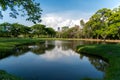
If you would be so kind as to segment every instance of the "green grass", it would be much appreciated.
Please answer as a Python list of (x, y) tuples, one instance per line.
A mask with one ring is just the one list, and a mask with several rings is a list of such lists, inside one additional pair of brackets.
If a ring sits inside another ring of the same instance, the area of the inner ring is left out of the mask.
[(40, 39), (36, 39), (26, 38), (25, 39), (21, 38), (0, 38), (0, 54), (3, 53), (10, 52), (17, 46), (28, 44), (39, 42), (40, 42)]
[(104, 80), (120, 80), (120, 44), (95, 44), (93, 45), (81, 45), (77, 47), (77, 51), (84, 54), (88, 54), (98, 56), (104, 58), (102, 59), (107, 59), (109, 63), (109, 65), (105, 72), (105, 75)]

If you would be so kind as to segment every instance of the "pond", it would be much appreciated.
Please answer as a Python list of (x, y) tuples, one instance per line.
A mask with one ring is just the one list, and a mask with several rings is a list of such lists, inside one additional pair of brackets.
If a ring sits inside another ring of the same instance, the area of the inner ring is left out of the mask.
[[(93, 44), (97, 42), (74, 41), (60, 41), (58, 40), (54, 41), (48, 40), (50, 41), (44, 41), (44, 43), (29, 45), (27, 45), (16, 48), (16, 50), (13, 54), (8, 56), (0, 57), (0, 70), (4, 70), (13, 75), (20, 77), (25, 80), (80, 80), (84, 78), (97, 78), (101, 79), (104, 78), (105, 74), (106, 67), (108, 66), (108, 63), (105, 61), (97, 57), (89, 56), (84, 55), (76, 52), (75, 51), (77, 45), (88, 44)], [(97, 45), (99, 43), (98, 41)]]

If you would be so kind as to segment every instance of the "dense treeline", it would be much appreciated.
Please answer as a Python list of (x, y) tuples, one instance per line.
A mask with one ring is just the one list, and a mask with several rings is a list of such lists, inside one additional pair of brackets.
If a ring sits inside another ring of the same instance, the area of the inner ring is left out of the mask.
[(105, 8), (99, 10), (92, 16), (91, 17), (88, 22), (85, 23), (82, 19), (80, 22), (81, 27), (77, 26), (71, 28), (67, 28), (63, 27), (62, 32), (60, 32), (56, 35), (59, 35), (59, 37), (68, 38), (85, 38), (100, 39), (120, 39), (120, 7), (114, 9), (113, 10)]
[(83, 20), (80, 20), (80, 25), (82, 26), (75, 25), (75, 26), (70, 28), (66, 26), (62, 27), (62, 30), (58, 30), (58, 32), (57, 32), (52, 28), (44, 26), (46, 25), (40, 24), (36, 24), (30, 27), (25, 26), (17, 23), (9, 24), (11, 23), (4, 23), (0, 24), (0, 37), (49, 37), (66, 38), (83, 38), (100, 39), (120, 39), (120, 7), (114, 9), (113, 10), (105, 8), (98, 10), (95, 14), (90, 17), (89, 21), (85, 23)]
[(36, 24), (30, 27), (20, 24), (16, 23), (11, 24), (6, 22), (1, 24), (0, 25), (0, 37), (54, 37), (56, 35), (56, 31), (52, 28), (51, 27), (47, 27), (44, 25), (40, 24)]
[(62, 30), (60, 31), (58, 31), (58, 34), (57, 32), (56, 37), (61, 38), (81, 38), (82, 32), (79, 26), (78, 25), (74, 25), (76, 26), (70, 28), (66, 26), (62, 27)]

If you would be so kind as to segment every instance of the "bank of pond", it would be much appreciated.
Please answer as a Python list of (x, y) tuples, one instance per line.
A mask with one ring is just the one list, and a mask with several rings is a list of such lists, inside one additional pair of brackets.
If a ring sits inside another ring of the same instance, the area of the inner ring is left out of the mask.
[(104, 59), (106, 59), (109, 63), (109, 67), (106, 69), (105, 74), (104, 80), (119, 80), (120, 78), (120, 63), (119, 65), (120, 59), (120, 44), (94, 44), (90, 45), (81, 45), (77, 47), (77, 51), (84, 54), (86, 54), (102, 57)]
[[(0, 79), (19, 80), (34, 80), (32, 79), (53, 80), (57, 79), (60, 80), (64, 80), (68, 79), (75, 80), (119, 80), (120, 78), (120, 64), (118, 63), (120, 60), (120, 44), (116, 43), (107, 43), (87, 41), (71, 40), (51, 40), (31, 39), (1, 39), (0, 42)], [(27, 71), (25, 72), (21, 72), (25, 70)]]

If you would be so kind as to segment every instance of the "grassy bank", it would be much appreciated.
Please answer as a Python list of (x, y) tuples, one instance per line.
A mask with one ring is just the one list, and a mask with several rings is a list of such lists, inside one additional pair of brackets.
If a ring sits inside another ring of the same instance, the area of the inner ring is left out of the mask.
[(95, 44), (93, 45), (81, 45), (77, 47), (77, 51), (84, 54), (88, 54), (103, 57), (101, 58), (107, 59), (109, 63), (109, 67), (106, 69), (105, 74), (104, 80), (120, 80), (120, 63), (119, 65), (120, 59), (120, 44)]
[(12, 50), (17, 46), (28, 44), (38, 42), (41, 40), (39, 39), (35, 39), (25, 38), (27, 39), (19, 38), (0, 38), (0, 54), (3, 53), (7, 52), (11, 52), (11, 50)]
[[(19, 46), (27, 44), (32, 44), (37, 42), (37, 43), (42, 41), (39, 39), (35, 39), (25, 38), (27, 39), (19, 38), (0, 38), (0, 59), (3, 59), (1, 58), (7, 56), (11, 55), (14, 50), (16, 46)], [(2, 70), (0, 70), (0, 80), (21, 80), (21, 79), (14, 76)]]

